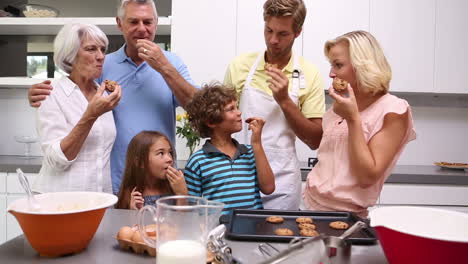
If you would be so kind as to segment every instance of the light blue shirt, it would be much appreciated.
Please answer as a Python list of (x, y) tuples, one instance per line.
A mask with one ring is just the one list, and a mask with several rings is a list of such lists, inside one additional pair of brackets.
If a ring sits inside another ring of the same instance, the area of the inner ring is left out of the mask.
[[(154, 130), (164, 133), (171, 141), (175, 148), (175, 109), (179, 104), (167, 83), (160, 74), (144, 61), (141, 65), (137, 65), (125, 54), (125, 44), (118, 51), (108, 54), (105, 59), (103, 70), (99, 83), (106, 79), (117, 81), (122, 88), (122, 96), (120, 102), (113, 111), (117, 133), (116, 138), (111, 155), (111, 172), (113, 192), (118, 193), (125, 165), (125, 161), (128, 144), (135, 135), (144, 130)], [(164, 54), (168, 60), (176, 69), (183, 78), (193, 85), (193, 81), (190, 76), (186, 66), (179, 57), (172, 53), (164, 51)]]

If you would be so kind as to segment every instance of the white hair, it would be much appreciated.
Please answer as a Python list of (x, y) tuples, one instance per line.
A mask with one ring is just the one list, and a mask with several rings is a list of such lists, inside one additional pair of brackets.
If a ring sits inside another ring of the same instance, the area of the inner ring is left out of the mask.
[(72, 70), (72, 66), (75, 60), (83, 40), (88, 39), (97, 41), (100, 45), (104, 45), (107, 51), (108, 43), (108, 39), (104, 32), (96, 26), (91, 24), (72, 23), (64, 25), (57, 35), (54, 41), (54, 61), (57, 67), (65, 72), (69, 74)]
[(143, 5), (144, 4), (150, 4), (154, 12), (155, 18), (157, 21), (158, 17), (157, 10), (155, 4), (153, 0), (122, 0), (120, 4), (118, 6), (117, 12), (117, 16), (122, 20), (125, 14), (126, 9), (125, 11), (127, 5), (131, 2), (135, 2), (135, 3)]

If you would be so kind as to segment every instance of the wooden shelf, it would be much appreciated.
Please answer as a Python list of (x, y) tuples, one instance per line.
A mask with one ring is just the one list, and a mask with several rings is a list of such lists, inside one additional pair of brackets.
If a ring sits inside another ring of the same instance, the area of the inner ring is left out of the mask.
[[(72, 22), (76, 22), (94, 24), (98, 26), (108, 35), (122, 35), (117, 26), (115, 17), (68, 17), (46, 18), (35, 18), (15, 17), (13, 18), (0, 18), (0, 35), (56, 35), (61, 28), (66, 24)], [(158, 24), (157, 35), (170, 35), (171, 31), (171, 17), (159, 17)]]

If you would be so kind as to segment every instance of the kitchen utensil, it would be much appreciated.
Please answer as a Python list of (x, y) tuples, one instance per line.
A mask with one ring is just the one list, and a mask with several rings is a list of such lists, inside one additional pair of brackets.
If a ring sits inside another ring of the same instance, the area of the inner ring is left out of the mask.
[(224, 240), (224, 235), (226, 230), (226, 226), (224, 224), (220, 224), (215, 228), (210, 231), (208, 235), (208, 243), (207, 248), (210, 252), (214, 254), (212, 262), (219, 264), (231, 264), (240, 263), (235, 259), (233, 258), (232, 253), (232, 249), (227, 244)]
[(342, 235), (338, 237), (334, 236), (328, 236), (324, 238), (324, 242), (326, 246), (329, 251), (329, 257), (349, 257), (351, 254), (351, 243), (346, 240), (349, 236), (367, 226), (364, 222), (358, 220), (355, 224), (345, 231)]
[(18, 178), (20, 182), (27, 195), (28, 204), (29, 206), (29, 210), (36, 212), (40, 211), (41, 207), (38, 202), (35, 198), (31, 191), (29, 182), (27, 178), (19, 167), (16, 171), (17, 173)]
[[(259, 249), (264, 248), (269, 252), (268, 259), (261, 262), (258, 264), (275, 264), (280, 263), (289, 264), (304, 263), (304, 259), (307, 259), (307, 263), (314, 264), (329, 264), (330, 260), (326, 253), (326, 248), (322, 239), (322, 236), (318, 236), (312, 237), (305, 239), (296, 238), (292, 239), (285, 250), (278, 251), (275, 247), (268, 243), (262, 243), (264, 246), (259, 246)], [(267, 249), (264, 247), (268, 244), (270, 249)]]
[[(188, 196), (167, 196), (156, 201), (156, 207), (148, 205), (139, 210), (137, 217), (140, 234), (144, 241), (157, 249), (156, 263), (199, 264), (204, 264), (206, 261), (208, 234), (218, 223), (224, 204), (220, 202), (210, 201), (200, 197)], [(157, 224), (156, 233), (156, 240), (150, 238), (143, 229), (145, 212), (149, 212), (153, 221)]]
[[(294, 238), (300, 235), (300, 231), (295, 220), (299, 217), (312, 217), (316, 226), (316, 230), (325, 237), (328, 236), (340, 236), (343, 232), (343, 230), (334, 229), (329, 226), (330, 222), (337, 221), (342, 221), (347, 223), (351, 226), (356, 222), (362, 220), (354, 214), (349, 212), (334, 212), (312, 211), (293, 211), (271, 210), (257, 210), (235, 209), (230, 216), (229, 224), (227, 224), (226, 238), (234, 240), (261, 241), (262, 242), (289, 242)], [(356, 232), (347, 239), (351, 244), (366, 245), (371, 245), (376, 243), (376, 236), (372, 228), (367, 227)], [(275, 234), (276, 228), (287, 228), (293, 231), (294, 236), (280, 236)], [(274, 224), (266, 222), (266, 218), (270, 216), (281, 216), (285, 222), (278, 224)]]
[(8, 207), (8, 212), (15, 216), (24, 233), (25, 236), (33, 248), (42, 256), (55, 257), (72, 253), (77, 253), (85, 249), (93, 237), (99, 225), (107, 207), (114, 205), (117, 201), (117, 197), (111, 194), (96, 192), (54, 192), (40, 194), (35, 196), (41, 206), (40, 212), (30, 210), (29, 202), (26, 197), (12, 202)]
[(410, 263), (415, 264), (422, 263), (426, 264), (439, 263), (468, 263), (468, 214), (447, 210), (421, 207), (403, 206), (392, 206), (390, 207), (381, 207), (370, 211), (370, 225), (376, 229), (381, 244), (385, 254), (390, 264), (403, 264)]

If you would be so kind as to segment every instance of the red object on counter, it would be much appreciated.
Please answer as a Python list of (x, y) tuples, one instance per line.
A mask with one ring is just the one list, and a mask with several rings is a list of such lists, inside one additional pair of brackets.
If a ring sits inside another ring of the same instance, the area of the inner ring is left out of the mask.
[(380, 243), (390, 264), (404, 264), (409, 263), (413, 264), (422, 263), (426, 264), (439, 263), (468, 263), (468, 214), (445, 210), (420, 207), (411, 207), (397, 206), (395, 207), (383, 207), (372, 210), (370, 214), (371, 224), (377, 232)]

